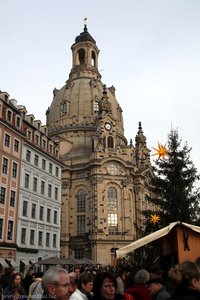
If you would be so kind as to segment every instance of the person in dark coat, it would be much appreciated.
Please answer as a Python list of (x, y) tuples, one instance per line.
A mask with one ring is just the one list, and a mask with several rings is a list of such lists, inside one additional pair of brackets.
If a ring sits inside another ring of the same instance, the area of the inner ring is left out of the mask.
[(107, 271), (101, 271), (99, 272), (98, 272), (94, 279), (92, 293), (93, 291), (94, 296), (93, 300), (115, 300), (115, 293), (117, 284), (115, 276), (111, 272)]
[(169, 299), (170, 300), (195, 300), (200, 299), (200, 273), (195, 263), (194, 263), (190, 261), (187, 261), (177, 265), (169, 270), (168, 276), (173, 282), (176, 286), (176, 287), (173, 294), (172, 295)]
[(26, 300), (27, 298), (27, 296), (24, 289), (22, 285), (22, 278), (21, 273), (16, 272), (16, 273), (11, 274), (10, 279), (8, 283), (8, 286), (4, 289), (3, 294), (4, 300)]
[(153, 300), (165, 300), (169, 298), (170, 296), (169, 292), (167, 291), (165, 286), (164, 284), (164, 280), (162, 278), (158, 278), (159, 277), (149, 280), (148, 284), (150, 295), (152, 296)]

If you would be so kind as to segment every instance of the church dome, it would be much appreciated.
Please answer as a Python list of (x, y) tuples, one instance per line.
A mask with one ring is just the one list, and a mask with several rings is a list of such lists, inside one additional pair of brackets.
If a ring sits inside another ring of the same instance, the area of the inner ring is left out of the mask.
[(88, 32), (85, 25), (84, 31), (76, 38), (74, 43), (71, 48), (72, 50), (73, 62), (71, 71), (65, 85), (60, 89), (54, 89), (53, 94), (53, 100), (47, 111), (47, 123), (50, 135), (53, 136), (59, 132), (72, 132), (76, 130), (83, 131), (90, 131), (94, 133), (96, 129), (96, 122), (101, 102), (106, 92), (106, 97), (110, 107), (109, 112), (109, 117), (116, 125), (116, 129), (120, 135), (124, 136), (122, 110), (115, 96), (115, 90), (114, 86), (106, 88), (101, 80), (101, 76), (98, 70), (98, 58), (99, 50), (96, 45), (96, 42)]
[(80, 35), (75, 38), (75, 43), (81, 42), (90, 41), (95, 44), (96, 44), (96, 42), (93, 38), (89, 33), (86, 26), (84, 26), (84, 30), (81, 34), (80, 32)]

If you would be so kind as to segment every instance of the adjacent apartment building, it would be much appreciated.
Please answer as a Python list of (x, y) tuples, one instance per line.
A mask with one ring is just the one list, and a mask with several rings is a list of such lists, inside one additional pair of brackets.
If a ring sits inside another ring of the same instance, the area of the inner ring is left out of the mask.
[(22, 271), (30, 264), (46, 257), (60, 255), (60, 223), (61, 201), (61, 170), (62, 166), (58, 159), (59, 153), (58, 144), (48, 137), (47, 126), (42, 126), (41, 121), (35, 119), (33, 115), (28, 115), (25, 106), (17, 105), (16, 99), (9, 100), (9, 95), (5, 92), (0, 92), (0, 120), (1, 124), (0, 129), (1, 138), (0, 159), (1, 166), (0, 185), (0, 247), (2, 263), (11, 263)]

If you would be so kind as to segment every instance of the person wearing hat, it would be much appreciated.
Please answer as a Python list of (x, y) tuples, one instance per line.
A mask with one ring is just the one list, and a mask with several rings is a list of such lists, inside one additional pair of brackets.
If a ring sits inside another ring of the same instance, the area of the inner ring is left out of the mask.
[(164, 287), (164, 282), (162, 278), (155, 278), (150, 280), (149, 279), (148, 286), (149, 292), (152, 297), (153, 300), (165, 300), (169, 298), (170, 296), (170, 295), (166, 289), (165, 285)]

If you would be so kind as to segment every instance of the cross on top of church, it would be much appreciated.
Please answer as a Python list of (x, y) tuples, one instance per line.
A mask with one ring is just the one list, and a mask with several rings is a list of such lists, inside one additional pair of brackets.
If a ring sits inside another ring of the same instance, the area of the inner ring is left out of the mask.
[(84, 19), (84, 28), (87, 28), (87, 20), (88, 20), (86, 16)]

